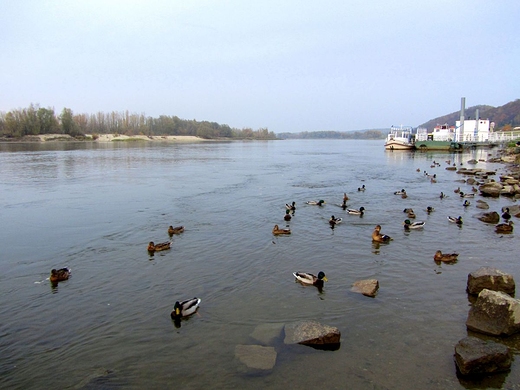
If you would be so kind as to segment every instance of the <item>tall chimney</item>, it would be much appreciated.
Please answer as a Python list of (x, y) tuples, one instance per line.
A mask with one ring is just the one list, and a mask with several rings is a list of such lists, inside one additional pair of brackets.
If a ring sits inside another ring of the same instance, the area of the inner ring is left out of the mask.
[(461, 100), (460, 122), (459, 135), (459, 136), (462, 140), (464, 136), (464, 128), (465, 110), (465, 97), (462, 97)]

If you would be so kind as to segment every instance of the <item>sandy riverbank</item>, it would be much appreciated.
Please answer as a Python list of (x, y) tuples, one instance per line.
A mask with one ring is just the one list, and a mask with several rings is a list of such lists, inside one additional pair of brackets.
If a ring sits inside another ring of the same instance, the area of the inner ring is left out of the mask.
[(62, 142), (83, 141), (89, 141), (89, 139), (94, 142), (109, 142), (130, 141), (128, 142), (137, 141), (158, 141), (167, 142), (182, 143), (210, 141), (196, 136), (147, 136), (141, 135), (131, 136), (111, 134), (101, 134), (96, 137), (96, 139), (91, 135), (87, 134), (84, 139), (80, 140), (77, 139), (65, 134), (46, 134), (42, 135), (37, 135), (27, 136), (17, 139), (5, 139), (5, 141), (12, 142), (49, 142), (58, 141)]

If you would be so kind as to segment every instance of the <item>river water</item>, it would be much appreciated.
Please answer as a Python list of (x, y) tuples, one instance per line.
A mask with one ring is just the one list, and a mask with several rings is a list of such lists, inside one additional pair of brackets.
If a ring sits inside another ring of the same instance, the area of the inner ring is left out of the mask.
[[(520, 363), (517, 355), (510, 373), (472, 381), (457, 378), (453, 357), (455, 344), (468, 335), (465, 325), (470, 303), (466, 291), (467, 274), (483, 266), (493, 266), (520, 278), (517, 232), (502, 236), (474, 217), (476, 200), (466, 209), (453, 189), (471, 190), (459, 173), (445, 170), (447, 159), (467, 167), (470, 159), (485, 160), (499, 150), (476, 149), (464, 153), (384, 151), (383, 141), (294, 140), (284, 141), (176, 144), (156, 143), (0, 144), (0, 209), (2, 221), (0, 271), (0, 388), (16, 389), (67, 388), (155, 388), (159, 389), (242, 388), (413, 389), (520, 388)], [(256, 328), (265, 326), (277, 329), (298, 320), (314, 320), (341, 330), (341, 347), (334, 352), (283, 344), (283, 332), (263, 343), (253, 336)], [(277, 353), (276, 367), (266, 372), (248, 370), (235, 356), (236, 345), (272, 345)], [(195, 297), (203, 299), (197, 314), (175, 327), (169, 316), (175, 301)], [(323, 292), (295, 283), (292, 271), (317, 272), (321, 270), (329, 277)], [(168, 241), (167, 226), (185, 225), (185, 232), (172, 238), (172, 249), (150, 256), (146, 249), (148, 241)], [(381, 287), (375, 299), (350, 292), (353, 281), (376, 277)], [(272, 236), (273, 224), (284, 226), (285, 203), (296, 202), (296, 213), (289, 223), (291, 236)], [(404, 208), (414, 208), (418, 220), (426, 221), (425, 229), (407, 232), (403, 230)], [(71, 267), (73, 276), (53, 289), (48, 280), (51, 268)], [(437, 265), (432, 257), (436, 250), (460, 253), (458, 263)], [(395, 240), (386, 245), (372, 244), (371, 234), (376, 223)], [(346, 214), (339, 205), (345, 192), (349, 196), (348, 207), (366, 209), (363, 217)], [(510, 198), (486, 199), (492, 211), (513, 203)], [(480, 161), (477, 167), (503, 172), (504, 166)], [(518, 353), (520, 338), (499, 339)], [(344, 222), (332, 230), (327, 222), (330, 216), (343, 217)], [(463, 216), (462, 228), (448, 222), (447, 215)], [(392, 194), (403, 187), (409, 193), (407, 200)], [(306, 205), (306, 200), (326, 200), (323, 207)], [(433, 184), (423, 171), (438, 177)], [(436, 208), (429, 216), (425, 211), (427, 205)], [(356, 191), (364, 183), (366, 192)], [(440, 200), (441, 191), (450, 197)], [(432, 168), (433, 160), (442, 164)]]

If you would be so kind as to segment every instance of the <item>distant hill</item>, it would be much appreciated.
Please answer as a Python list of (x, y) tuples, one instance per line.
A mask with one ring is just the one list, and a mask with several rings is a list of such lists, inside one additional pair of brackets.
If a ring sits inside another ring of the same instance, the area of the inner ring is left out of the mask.
[(276, 135), (280, 139), (367, 139), (371, 140), (376, 139), (384, 139), (389, 130), (373, 129), (371, 130), (347, 131), (340, 132), (338, 131), (320, 131), (310, 132), (306, 131), (297, 133), (280, 133)]
[[(482, 119), (488, 119), (492, 122), (495, 122), (495, 130), (509, 130), (520, 125), (520, 99), (518, 99), (502, 106), (496, 107), (485, 105), (479, 105), (468, 108), (465, 111), (465, 119), (474, 119), (476, 114), (476, 110), (479, 109), (479, 117)], [(437, 125), (446, 123), (450, 125), (455, 125), (455, 122), (460, 119), (460, 110), (449, 114), (432, 119), (418, 126), (421, 127), (426, 128), (430, 131)]]

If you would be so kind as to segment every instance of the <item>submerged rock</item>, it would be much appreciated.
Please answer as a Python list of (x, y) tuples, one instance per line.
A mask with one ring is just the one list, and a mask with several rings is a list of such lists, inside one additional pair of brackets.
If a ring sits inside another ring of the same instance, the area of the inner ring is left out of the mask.
[(235, 356), (244, 364), (249, 368), (257, 369), (262, 370), (271, 370), (275, 366), (277, 355), (276, 350), (272, 347), (266, 347), (258, 345), (237, 345), (235, 348)]
[(362, 280), (356, 281), (353, 285), (351, 289), (351, 291), (358, 293), (360, 293), (366, 296), (373, 297), (375, 297), (379, 288), (379, 284), (378, 280), (374, 279), (368, 279), (366, 280)]
[(477, 270), (468, 274), (467, 288), (467, 292), (473, 295), (477, 295), (484, 289), (495, 291), (500, 291), (513, 296), (515, 292), (515, 282), (513, 276), (492, 267), (482, 267)]
[(497, 224), (500, 220), (500, 216), (497, 212), (493, 211), (494, 212), (487, 212), (481, 213), (476, 216), (479, 220), (486, 223), (490, 223)]
[(285, 326), (285, 335), (284, 344), (300, 344), (313, 346), (336, 345), (340, 343), (341, 334), (338, 328), (325, 325), (311, 321), (296, 322), (298, 323), (289, 324)]
[(489, 209), (489, 205), (484, 201), (480, 200), (477, 200), (476, 204), (476, 208), (483, 209)]
[(275, 340), (281, 336), (284, 325), (282, 324), (270, 323), (265, 324), (261, 324), (257, 326), (254, 330), (251, 335), (252, 338), (265, 345), (272, 344)]
[(512, 354), (509, 348), (501, 344), (490, 341), (486, 341), (473, 337), (467, 337), (459, 341), (455, 348), (455, 352), (454, 356), (457, 367), (462, 375), (470, 375), (489, 374), (507, 371), (509, 370), (512, 362)]
[(470, 309), (466, 323), (467, 328), (473, 331), (495, 336), (508, 336), (520, 331), (520, 301), (502, 292), (493, 291), (485, 289), (480, 292), (476, 301)]

